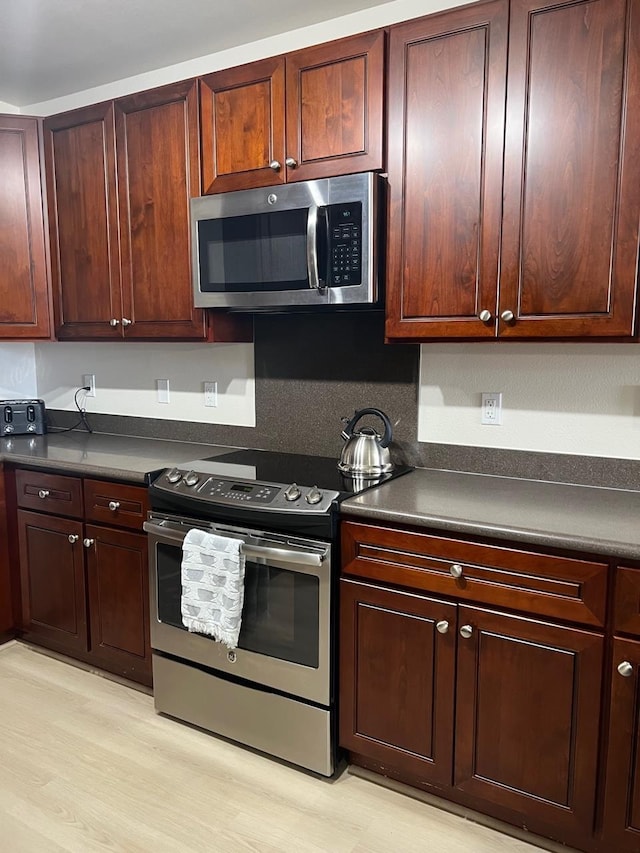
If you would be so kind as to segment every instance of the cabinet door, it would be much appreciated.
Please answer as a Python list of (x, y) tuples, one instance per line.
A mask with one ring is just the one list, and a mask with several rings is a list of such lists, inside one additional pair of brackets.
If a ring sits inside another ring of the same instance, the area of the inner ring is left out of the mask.
[(512, 312), (514, 320), (500, 323), (501, 337), (557, 337), (628, 336), (635, 332), (635, 298), (640, 212), (640, 110), (636, 91), (640, 81), (640, 3), (636, 0), (513, 0), (510, 29), (505, 162), (504, 215), (499, 312)]
[(8, 542), (9, 537), (6, 502), (5, 477), (2, 463), (0, 463), (0, 643), (4, 639), (13, 634), (15, 626), (13, 613), (12, 598), (11, 567)]
[(499, 0), (429, 17), (392, 28), (389, 53), (388, 164), (390, 211), (388, 230), (387, 305), (387, 338), (494, 338), (500, 232), (508, 9), (507, 0)]
[(114, 112), (113, 104), (109, 102), (45, 119), (45, 148), (51, 245), (51, 257), (57, 337), (62, 339), (87, 338), (117, 338), (122, 336), (122, 315), (116, 181)]
[(33, 339), (51, 337), (48, 276), (46, 260), (38, 129), (37, 119), (0, 115), (0, 338)]
[(340, 583), (341, 609), (340, 644), (340, 745), (356, 754), (393, 766), (399, 770), (437, 784), (450, 785), (453, 745), (453, 730), (456, 606), (445, 602), (343, 579)]
[(286, 56), (286, 131), (287, 181), (306, 180), (383, 168), (383, 105), (384, 31), (376, 31), (299, 51)]
[(200, 80), (203, 188), (205, 193), (234, 190), (278, 184), (285, 182), (285, 133), (284, 58), (276, 57), (208, 75)]
[(125, 324), (124, 333), (127, 338), (206, 338), (206, 312), (193, 308), (189, 219), (189, 199), (200, 194), (197, 81), (181, 83), (122, 99), (116, 102), (116, 123), (120, 220), (120, 240), (122, 252), (123, 314), (131, 323)]
[(541, 834), (580, 846), (591, 835), (593, 824), (598, 746), (603, 638), (594, 633), (463, 606), (459, 611), (458, 669), (457, 673), (455, 786), (498, 816), (527, 827)]
[(146, 535), (87, 525), (86, 536), (90, 544), (86, 551), (89, 597), (91, 658), (99, 665), (124, 677), (147, 684), (151, 684), (151, 658), (149, 628), (147, 545)]
[(640, 734), (638, 722), (640, 718), (640, 642), (615, 639), (612, 672), (611, 701), (605, 793), (605, 807), (603, 833), (606, 849), (620, 853), (636, 853), (640, 848)]
[(82, 524), (78, 521), (19, 510), (17, 514), (22, 598), (22, 623), (27, 638), (63, 652), (87, 652), (87, 627)]

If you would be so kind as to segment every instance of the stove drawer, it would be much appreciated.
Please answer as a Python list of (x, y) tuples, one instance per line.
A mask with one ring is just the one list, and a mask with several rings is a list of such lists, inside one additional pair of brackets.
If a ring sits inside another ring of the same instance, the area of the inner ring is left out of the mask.
[(143, 523), (146, 518), (149, 506), (147, 489), (143, 487), (97, 480), (85, 479), (84, 484), (84, 492), (86, 520), (139, 530), (142, 530)]
[(449, 595), (455, 599), (473, 601), (594, 626), (604, 626), (606, 610), (607, 564), (465, 541), (402, 530), (344, 521), (342, 525), (342, 570), (343, 574), (421, 591)]

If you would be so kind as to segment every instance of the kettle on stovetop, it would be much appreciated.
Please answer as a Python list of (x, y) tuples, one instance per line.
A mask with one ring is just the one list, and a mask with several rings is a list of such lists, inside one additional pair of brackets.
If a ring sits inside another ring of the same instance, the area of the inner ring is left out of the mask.
[[(339, 470), (348, 475), (367, 475), (373, 477), (392, 471), (394, 467), (388, 446), (392, 439), (392, 423), (386, 414), (380, 410), (373, 408), (365, 408), (355, 412), (351, 420), (343, 419), (346, 423), (341, 435), (345, 442), (338, 465)], [(382, 438), (372, 427), (364, 427), (354, 433), (357, 422), (365, 415), (374, 415), (380, 418), (384, 425), (384, 434)]]

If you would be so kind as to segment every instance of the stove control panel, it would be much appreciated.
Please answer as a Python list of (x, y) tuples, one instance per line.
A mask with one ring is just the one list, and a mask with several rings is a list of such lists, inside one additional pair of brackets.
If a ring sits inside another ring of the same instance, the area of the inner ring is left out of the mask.
[(152, 485), (151, 489), (170, 493), (177, 498), (181, 496), (189, 497), (205, 503), (267, 510), (278, 512), (323, 514), (329, 512), (332, 504), (339, 496), (339, 492), (322, 490), (316, 485), (280, 484), (238, 479), (234, 480), (202, 473), (191, 469), (185, 470), (171, 468), (162, 473)]

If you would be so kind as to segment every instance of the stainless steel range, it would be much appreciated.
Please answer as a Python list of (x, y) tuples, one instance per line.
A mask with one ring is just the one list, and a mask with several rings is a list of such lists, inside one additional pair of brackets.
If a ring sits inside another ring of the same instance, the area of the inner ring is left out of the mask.
[[(373, 479), (345, 477), (338, 470), (335, 459), (263, 451), (241, 450), (164, 471), (149, 487), (151, 509), (145, 528), (149, 536), (151, 615), (155, 709), (329, 777), (335, 769), (336, 605), (338, 557), (338, 505), (345, 497), (411, 470), (403, 467)], [(246, 560), (244, 605), (238, 648), (232, 651), (209, 637), (185, 630), (181, 615), (181, 577), (182, 543), (187, 532), (194, 528), (240, 539)]]

